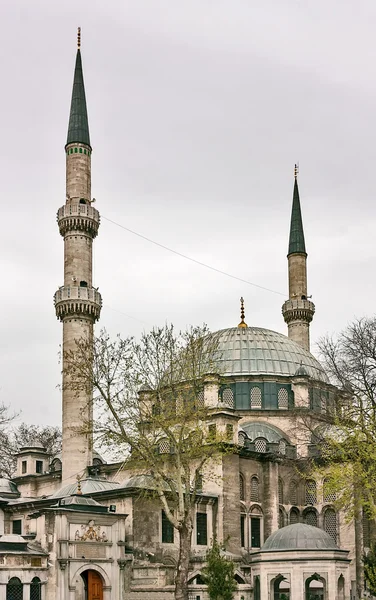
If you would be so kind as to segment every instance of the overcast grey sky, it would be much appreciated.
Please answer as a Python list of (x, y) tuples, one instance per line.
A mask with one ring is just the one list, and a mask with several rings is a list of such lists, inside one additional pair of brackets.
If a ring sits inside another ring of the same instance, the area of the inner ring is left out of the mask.
[(286, 295), (287, 291), (287, 247), (292, 195), (294, 162), (300, 161), (299, 182), (308, 255), (309, 290), (317, 307), (311, 330), (313, 342), (326, 331), (340, 331), (353, 317), (373, 314), (375, 302), (376, 92), (376, 0), (124, 0), (99, 1), (3, 0), (0, 9), (0, 45), (2, 92), (0, 96), (1, 172), (0, 262), (1, 274), (0, 400), (11, 404), (27, 422), (60, 424), (60, 370), (57, 357), (63, 329), (54, 316), (52, 295), (63, 282), (63, 242), (56, 225), (56, 210), (65, 203), (65, 158), (64, 154), (76, 48), (76, 27), (82, 27), (82, 52), (92, 145), (92, 190), (103, 218), (95, 245), (94, 282), (103, 294), (104, 305), (100, 325), (113, 333), (138, 335), (142, 329), (170, 321), (180, 327), (207, 322), (212, 330), (238, 325), (240, 295), (245, 296), (247, 324), (287, 332), (280, 312), (284, 296), (267, 292), (200, 267), (149, 243), (107, 222), (104, 216), (198, 260)]

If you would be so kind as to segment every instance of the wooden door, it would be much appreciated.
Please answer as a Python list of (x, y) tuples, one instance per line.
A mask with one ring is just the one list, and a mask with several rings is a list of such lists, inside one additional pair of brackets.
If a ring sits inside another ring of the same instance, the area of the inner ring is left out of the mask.
[(103, 585), (101, 576), (95, 571), (89, 570), (88, 573), (88, 582), (87, 586), (88, 590), (88, 600), (103, 600)]

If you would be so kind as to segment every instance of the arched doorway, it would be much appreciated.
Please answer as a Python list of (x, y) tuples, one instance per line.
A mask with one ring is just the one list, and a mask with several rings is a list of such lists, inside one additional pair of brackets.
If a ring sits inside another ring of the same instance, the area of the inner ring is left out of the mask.
[(273, 580), (272, 585), (273, 583), (272, 596), (273, 600), (290, 600), (290, 587), (289, 583), (283, 575), (279, 575)]
[(103, 600), (103, 580), (101, 576), (97, 571), (91, 570), (87, 570), (81, 573), (84, 584), (85, 595), (84, 598), (86, 600)]
[(307, 579), (305, 585), (305, 589), (306, 595), (305, 600), (326, 600), (325, 582), (316, 572), (314, 575)]

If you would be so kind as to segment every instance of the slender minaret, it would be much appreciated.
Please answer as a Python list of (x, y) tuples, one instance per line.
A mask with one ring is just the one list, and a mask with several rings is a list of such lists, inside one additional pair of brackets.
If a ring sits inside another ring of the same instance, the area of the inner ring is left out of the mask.
[(297, 177), (298, 173), (298, 168), (295, 164), (294, 175), (294, 185), (288, 256), (289, 288), (289, 299), (282, 305), (282, 311), (284, 319), (288, 326), (288, 337), (299, 344), (308, 351), (310, 348), (310, 343), (309, 328), (315, 311), (315, 307), (313, 303), (307, 299), (307, 254), (306, 252)]
[[(57, 318), (63, 322), (63, 357), (66, 352), (75, 349), (76, 340), (82, 339), (93, 340), (93, 324), (99, 319), (102, 301), (99, 292), (92, 286), (92, 250), (93, 240), (98, 232), (100, 217), (98, 211), (92, 207), (91, 188), (91, 149), (80, 47), (80, 29), (78, 29), (78, 42), (67, 141), (65, 148), (66, 156), (66, 204), (58, 210), (57, 219), (60, 233), (64, 239), (64, 285), (55, 293), (54, 300)], [(63, 436), (62, 459), (62, 480), (66, 482), (86, 473), (87, 467), (92, 464), (92, 435), (84, 431), (84, 426), (91, 422), (92, 418), (91, 390), (77, 392), (68, 388), (68, 376), (63, 372), (62, 395), (62, 432)]]

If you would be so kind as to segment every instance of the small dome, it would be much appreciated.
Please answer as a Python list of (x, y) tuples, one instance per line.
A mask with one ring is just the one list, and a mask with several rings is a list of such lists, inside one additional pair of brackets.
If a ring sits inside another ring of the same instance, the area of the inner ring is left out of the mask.
[(322, 366), (314, 356), (298, 344), (282, 334), (271, 330), (254, 327), (239, 328), (235, 327), (218, 331), (209, 335), (209, 339), (219, 344), (216, 353), (218, 357), (215, 361), (218, 365), (220, 374), (226, 376), (258, 375), (293, 376), (301, 366), (312, 379), (328, 383), (329, 380)]
[(286, 526), (278, 530), (269, 536), (265, 543), (259, 551), (264, 552), (290, 551), (297, 550), (337, 550), (339, 549), (331, 536), (320, 528), (305, 524), (299, 523)]
[[(113, 482), (103, 479), (87, 477), (87, 478), (81, 480), (81, 486), (82, 494), (92, 494), (92, 493), (110, 490), (118, 488), (119, 484), (117, 482)], [(52, 495), (52, 498), (64, 498), (68, 496), (76, 495), (78, 490), (78, 486), (77, 482), (65, 485)]]
[(258, 438), (264, 438), (270, 443), (278, 443), (282, 439), (286, 439), (286, 435), (280, 430), (276, 427), (262, 422), (251, 422), (241, 424), (241, 431), (245, 432), (250, 440), (253, 441)]
[[(145, 474), (140, 475), (135, 475), (130, 478), (125, 480), (121, 485), (122, 489), (133, 488), (146, 489), (153, 490), (157, 489), (154, 479), (151, 475)], [(170, 489), (167, 483), (163, 482), (163, 487), (166, 491)]]
[(42, 452), (46, 452), (46, 447), (38, 440), (32, 440), (31, 443), (24, 445), (20, 447), (20, 452), (23, 452), (27, 450), (37, 450)]
[(0, 495), (6, 494), (19, 495), (19, 493), (16, 484), (11, 481), (8, 479), (4, 478), (0, 478)]

